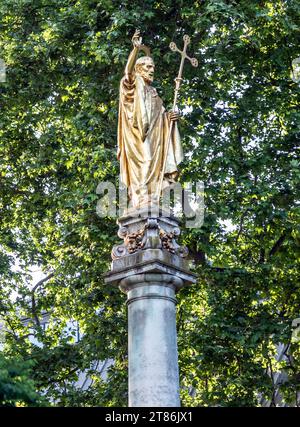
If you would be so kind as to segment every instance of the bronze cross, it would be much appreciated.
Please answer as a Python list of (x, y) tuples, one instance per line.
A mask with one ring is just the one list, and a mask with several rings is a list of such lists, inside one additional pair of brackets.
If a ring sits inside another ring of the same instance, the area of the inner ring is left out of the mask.
[(190, 38), (188, 35), (184, 35), (183, 39), (184, 43), (184, 46), (182, 51), (180, 51), (174, 42), (171, 42), (169, 46), (172, 51), (176, 51), (180, 53), (181, 55), (181, 61), (178, 75), (175, 79), (175, 92), (173, 106), (173, 111), (175, 111), (176, 107), (179, 88), (182, 80), (182, 75), (184, 62), (186, 58), (190, 61), (192, 66), (196, 67), (198, 66), (198, 62), (196, 58), (191, 58), (186, 54), (187, 47), (190, 43)]
[[(184, 50), (180, 51), (174, 42), (171, 42), (169, 46), (172, 51), (178, 51), (181, 55), (181, 61), (178, 75), (175, 79), (175, 90), (173, 106), (172, 110), (175, 112), (176, 110), (177, 99), (180, 86), (182, 79), (182, 75), (184, 62), (186, 58), (190, 61), (193, 67), (198, 67), (198, 62), (196, 58), (191, 58), (186, 54), (187, 47), (190, 43), (190, 38), (187, 34), (183, 36), (184, 45), (183, 49)], [(170, 143), (173, 126), (173, 121), (171, 121), (168, 133), (165, 154), (164, 159), (160, 176), (159, 183), (157, 189), (157, 194), (158, 200), (161, 193), (163, 180), (166, 167), (167, 156)]]

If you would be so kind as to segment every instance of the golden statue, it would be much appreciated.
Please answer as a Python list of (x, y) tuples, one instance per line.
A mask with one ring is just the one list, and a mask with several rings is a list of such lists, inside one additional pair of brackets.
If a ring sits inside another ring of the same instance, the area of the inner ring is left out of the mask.
[(177, 111), (166, 112), (161, 99), (158, 95), (156, 89), (151, 86), (155, 68), (153, 60), (150, 56), (137, 57), (140, 50), (149, 51), (142, 43), (139, 30), (137, 30), (132, 39), (133, 49), (129, 56), (125, 70), (125, 74), (120, 83), (120, 96), (118, 130), (118, 158), (120, 162), (121, 181), (128, 187), (132, 206), (136, 208), (151, 202), (158, 202), (161, 191), (176, 180), (178, 176), (178, 166), (183, 159), (183, 155), (179, 132), (177, 126), (179, 115)]

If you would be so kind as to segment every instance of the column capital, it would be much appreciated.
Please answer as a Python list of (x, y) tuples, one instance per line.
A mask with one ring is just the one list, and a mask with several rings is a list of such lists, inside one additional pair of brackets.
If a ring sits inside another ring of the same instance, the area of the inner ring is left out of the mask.
[(175, 291), (177, 291), (185, 285), (182, 279), (176, 276), (170, 274), (160, 273), (143, 273), (130, 276), (123, 279), (119, 282), (119, 287), (122, 292), (126, 293), (139, 287), (149, 287), (148, 295), (154, 295), (154, 293), (159, 286), (168, 287)]
[(128, 285), (133, 286), (134, 280), (139, 280), (148, 285), (152, 282), (152, 279), (147, 279), (155, 276), (160, 283), (169, 284), (177, 291), (183, 286), (190, 285), (196, 282), (196, 275), (190, 271), (187, 258), (188, 252), (187, 248), (178, 244), (176, 240), (180, 233), (179, 221), (173, 216), (167, 216), (162, 212), (148, 214), (148, 211), (142, 212), (139, 211), (118, 219), (119, 229), (118, 235), (125, 241), (112, 249), (112, 260), (111, 271), (105, 275), (105, 283), (119, 286), (125, 293)]

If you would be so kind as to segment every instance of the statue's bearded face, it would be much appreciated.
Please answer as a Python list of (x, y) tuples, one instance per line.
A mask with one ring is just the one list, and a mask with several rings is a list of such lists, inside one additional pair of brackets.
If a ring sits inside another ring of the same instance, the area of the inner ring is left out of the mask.
[(142, 62), (144, 63), (137, 64), (136, 72), (142, 77), (147, 84), (151, 84), (153, 82), (155, 66), (152, 59), (151, 58), (147, 58)]

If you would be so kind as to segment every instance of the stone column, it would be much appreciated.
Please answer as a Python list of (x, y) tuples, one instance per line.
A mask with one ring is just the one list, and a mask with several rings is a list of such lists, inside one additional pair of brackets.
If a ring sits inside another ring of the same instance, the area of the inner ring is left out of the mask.
[(120, 283), (120, 288), (127, 293), (128, 317), (128, 349), (129, 371), (129, 406), (136, 407), (157, 407), (161, 406), (170, 407), (180, 406), (179, 393), (179, 381), (176, 328), (175, 290), (183, 285), (182, 280), (167, 274), (150, 273), (136, 275), (123, 279)]
[(128, 317), (129, 407), (180, 407), (176, 323), (176, 301), (175, 294), (181, 287), (195, 282), (195, 277), (189, 270), (185, 258), (188, 252), (176, 243), (175, 236), (179, 236), (178, 220), (172, 217), (160, 216), (153, 217), (143, 216), (144, 212), (140, 212), (138, 217), (136, 214), (119, 219), (119, 236), (124, 239), (124, 243), (113, 248), (112, 254), (113, 258), (112, 268), (105, 278), (106, 283), (116, 284), (127, 295)]

